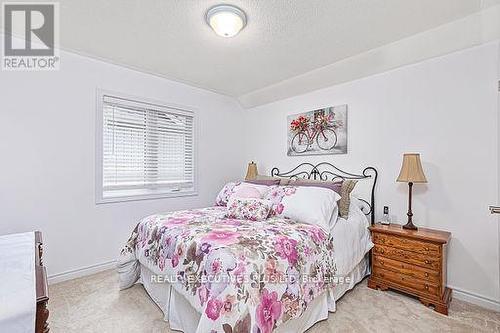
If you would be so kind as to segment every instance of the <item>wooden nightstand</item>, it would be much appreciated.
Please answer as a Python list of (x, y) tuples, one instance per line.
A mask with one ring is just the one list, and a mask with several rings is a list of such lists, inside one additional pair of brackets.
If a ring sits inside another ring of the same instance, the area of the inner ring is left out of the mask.
[(369, 228), (372, 234), (372, 240), (375, 245), (372, 252), (372, 273), (368, 281), (368, 286), (373, 289), (380, 288), (381, 290), (394, 289), (416, 296), (426, 306), (433, 305), (437, 312), (447, 315), (452, 292), (450, 288), (446, 288), (446, 246), (451, 236), (449, 232), (420, 228), (416, 230), (407, 230), (396, 224), (387, 225), (375, 224)]

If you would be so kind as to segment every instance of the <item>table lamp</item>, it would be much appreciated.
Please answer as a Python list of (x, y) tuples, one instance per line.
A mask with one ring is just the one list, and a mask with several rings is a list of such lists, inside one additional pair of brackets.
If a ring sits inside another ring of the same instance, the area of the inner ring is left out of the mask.
[(248, 164), (247, 173), (245, 179), (246, 180), (252, 180), (256, 178), (258, 174), (257, 167), (256, 163), (254, 163), (253, 161)]
[(412, 211), (412, 188), (414, 183), (427, 183), (427, 180), (423, 171), (420, 159), (420, 154), (414, 153), (405, 153), (403, 156), (403, 161), (401, 169), (399, 176), (396, 181), (408, 183), (409, 189), (408, 214), (407, 212), (408, 220), (407, 224), (403, 226), (404, 229), (417, 230), (418, 228), (413, 224), (412, 219), (413, 214)]

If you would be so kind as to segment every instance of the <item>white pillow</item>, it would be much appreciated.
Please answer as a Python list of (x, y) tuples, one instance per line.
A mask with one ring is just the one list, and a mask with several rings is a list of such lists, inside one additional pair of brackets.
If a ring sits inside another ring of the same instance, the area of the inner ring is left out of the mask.
[[(335, 212), (338, 215), (337, 201), (341, 198), (339, 194), (330, 189), (315, 187), (295, 187), (295, 193), (285, 195), (281, 201), (284, 210), (278, 215), (295, 220), (301, 223), (313, 224), (319, 226), (328, 234), (331, 228), (330, 223)], [(331, 222), (336, 223), (336, 218)]]
[(338, 205), (335, 205), (334, 210), (333, 209), (332, 215), (329, 222), (329, 229), (330, 233), (331, 233), (337, 222), (340, 217), (339, 214), (339, 210)]

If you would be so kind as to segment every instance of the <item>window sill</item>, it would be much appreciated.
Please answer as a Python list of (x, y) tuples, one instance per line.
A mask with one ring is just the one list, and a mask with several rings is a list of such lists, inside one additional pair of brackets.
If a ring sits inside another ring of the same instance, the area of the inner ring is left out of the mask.
[(141, 193), (128, 191), (124, 191), (120, 194), (108, 195), (101, 196), (96, 198), (96, 204), (116, 203), (121, 202), (133, 201), (148, 200), (160, 199), (182, 197), (197, 196), (198, 192), (195, 190), (191, 191), (181, 192), (154, 192), (148, 191), (149, 193), (145, 192)]

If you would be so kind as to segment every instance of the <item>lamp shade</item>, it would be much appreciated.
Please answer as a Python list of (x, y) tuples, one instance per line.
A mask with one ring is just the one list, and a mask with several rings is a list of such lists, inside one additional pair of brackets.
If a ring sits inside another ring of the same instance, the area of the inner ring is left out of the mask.
[(400, 173), (397, 179), (397, 182), (416, 183), (428, 183), (423, 170), (420, 159), (420, 154), (414, 153), (405, 153), (403, 156), (403, 161)]
[(256, 162), (255, 164), (252, 160), (252, 162), (248, 164), (247, 173), (245, 179), (246, 180), (252, 180), (256, 178), (258, 174)]

